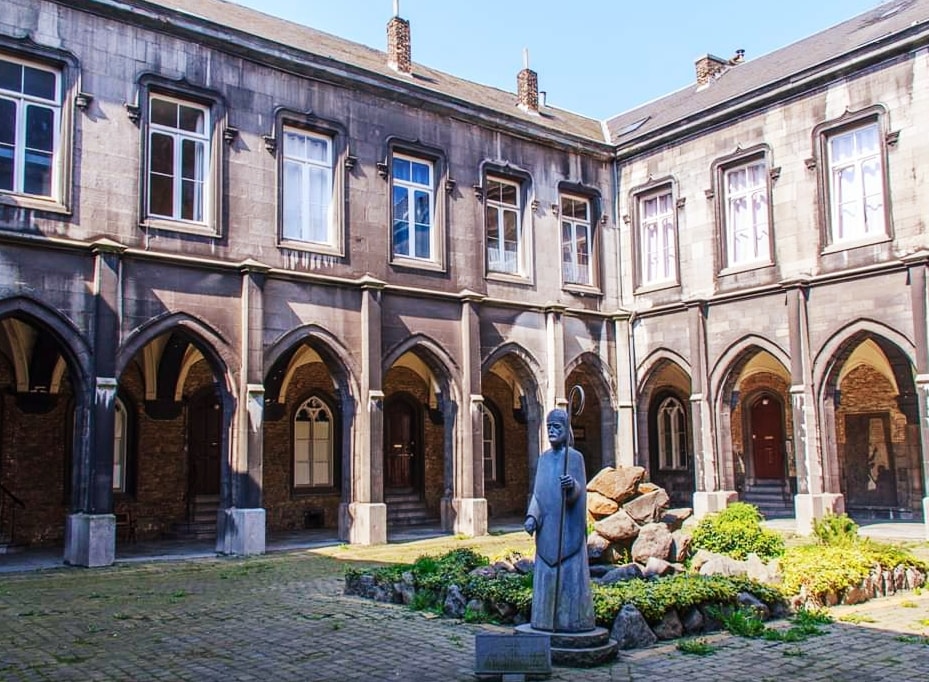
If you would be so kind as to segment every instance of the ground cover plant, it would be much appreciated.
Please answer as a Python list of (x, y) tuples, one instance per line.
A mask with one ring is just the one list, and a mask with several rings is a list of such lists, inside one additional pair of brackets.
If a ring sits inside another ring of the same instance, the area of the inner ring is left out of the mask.
[(706, 515), (697, 525), (692, 536), (692, 547), (730, 556), (735, 559), (744, 560), (751, 552), (765, 560), (783, 555), (785, 548), (783, 538), (777, 532), (763, 528), (761, 524), (762, 518), (757, 508), (744, 502), (736, 502), (720, 512)]

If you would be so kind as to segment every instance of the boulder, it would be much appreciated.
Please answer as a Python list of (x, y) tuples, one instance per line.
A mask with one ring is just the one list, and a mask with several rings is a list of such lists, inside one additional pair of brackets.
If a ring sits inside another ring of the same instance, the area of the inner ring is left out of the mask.
[(613, 568), (603, 576), (600, 582), (604, 585), (608, 585), (635, 579), (641, 579), (643, 574), (639, 566), (634, 563), (631, 563)]
[(594, 524), (594, 530), (599, 534), (610, 541), (615, 542), (632, 539), (637, 537), (639, 533), (639, 526), (635, 522), (624, 510), (620, 509), (615, 513), (599, 521)]
[(610, 549), (611, 541), (599, 533), (595, 530), (588, 535), (587, 540), (587, 551), (589, 560), (594, 563), (600, 562), (603, 558), (605, 553)]
[(865, 602), (869, 600), (869, 590), (865, 588), (863, 584), (847, 588), (842, 598), (841, 603), (847, 605), (853, 605)]
[(639, 484), (637, 488), (637, 492), (639, 495), (644, 494), (655, 491), (660, 489), (660, 486), (652, 482), (648, 481), (644, 481)]
[(669, 503), (669, 497), (664, 489), (659, 488), (646, 493), (628, 501), (623, 504), (623, 510), (639, 524), (652, 523), (661, 519)]
[(673, 537), (665, 524), (655, 523), (649, 523), (642, 527), (637, 538), (632, 546), (632, 560), (645, 565), (650, 557), (656, 557), (663, 560), (667, 560), (671, 547)]
[(481, 615), (486, 614), (486, 609), (483, 600), (477, 599), (472, 599), (466, 603), (466, 611), (476, 615), (480, 614)]
[(672, 543), (669, 555), (669, 559), (674, 562), (684, 562), (690, 550), (691, 542), (691, 537), (680, 530), (674, 530), (671, 535), (672, 537)]
[(683, 635), (684, 629), (676, 609), (671, 608), (667, 610), (663, 616), (661, 621), (652, 628), (655, 635), (659, 640), (667, 640), (679, 638)]
[(589, 567), (589, 573), (592, 579), (598, 581), (617, 567), (605, 564), (591, 564)]
[(620, 649), (631, 649), (648, 647), (655, 644), (658, 640), (654, 633), (649, 627), (645, 619), (637, 609), (630, 604), (625, 604), (615, 618), (611, 631), (611, 638), (617, 641)]
[(704, 631), (705, 624), (705, 620), (700, 610), (696, 607), (690, 607), (680, 614), (680, 618), (685, 634), (692, 635), (700, 633)]
[(596, 492), (620, 504), (635, 495), (638, 483), (644, 478), (645, 470), (642, 466), (625, 467), (621, 466), (618, 468), (606, 467), (596, 474), (587, 484), (587, 491)]
[(493, 579), (496, 577), (497, 573), (496, 569), (492, 566), (480, 566), (475, 568), (470, 571), (470, 575), (487, 579)]
[(774, 584), (780, 582), (780, 577), (778, 568), (778, 564), (775, 560), (769, 564), (765, 564), (756, 553), (750, 553), (746, 558), (745, 563), (748, 577), (763, 583)]
[(704, 549), (698, 549), (693, 556), (690, 563), (692, 570), (699, 571), (704, 564), (711, 559), (720, 555)]
[(534, 569), (534, 560), (532, 559), (523, 557), (515, 562), (514, 567), (518, 573), (522, 574), (526, 574), (533, 573)]
[(596, 520), (608, 516), (616, 512), (619, 508), (619, 504), (615, 501), (597, 492), (589, 492), (587, 496), (587, 506), (589, 514)]
[(768, 620), (770, 617), (770, 610), (766, 604), (750, 593), (746, 592), (740, 592), (737, 596), (738, 603), (742, 606), (748, 608), (757, 616), (763, 620)]
[(415, 582), (413, 574), (409, 571), (404, 571), (401, 576), (401, 579), (394, 587), (400, 594), (403, 604), (410, 605), (413, 601), (415, 594)]
[(515, 569), (512, 563), (506, 560), (499, 560), (491, 564), (497, 573), (511, 573), (515, 571)]
[(681, 528), (685, 520), (692, 516), (693, 512), (691, 508), (677, 508), (673, 509), (668, 509), (663, 515), (660, 520), (668, 526), (673, 531), (677, 530)]
[(642, 573), (645, 578), (659, 577), (668, 574), (673, 574), (675, 570), (674, 566), (670, 563), (657, 557), (653, 556), (648, 558)]
[(699, 573), (703, 575), (743, 576), (747, 575), (747, 567), (745, 562), (721, 555), (715, 555), (700, 566)]
[(447, 595), (443, 607), (443, 612), (447, 615), (454, 618), (462, 618), (464, 614), (467, 603), (460, 589), (457, 585), (450, 585), (447, 591)]

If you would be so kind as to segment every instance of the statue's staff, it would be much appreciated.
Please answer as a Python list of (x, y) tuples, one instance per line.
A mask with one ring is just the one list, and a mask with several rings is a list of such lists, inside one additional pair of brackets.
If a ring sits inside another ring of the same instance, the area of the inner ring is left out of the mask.
[[(581, 385), (574, 385), (569, 392), (567, 409), (565, 410), (566, 416), (566, 439), (564, 445), (564, 461), (562, 478), (567, 475), (569, 450), (574, 446), (574, 438), (571, 426), (571, 419), (575, 396), (578, 398), (576, 410), (573, 410), (575, 416), (581, 415), (585, 405), (585, 394)], [(559, 523), (558, 544), (555, 583), (555, 590), (553, 602), (552, 629), (557, 632), (557, 612), (560, 593), (561, 567), (563, 556), (563, 547), (564, 525), (566, 511), (567, 497), (566, 487), (561, 486), (561, 501)]]

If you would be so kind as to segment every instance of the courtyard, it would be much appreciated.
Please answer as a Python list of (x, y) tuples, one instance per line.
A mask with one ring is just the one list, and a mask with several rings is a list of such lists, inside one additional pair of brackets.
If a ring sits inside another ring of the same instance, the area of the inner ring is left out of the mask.
[[(346, 567), (411, 561), (423, 554), (437, 554), (454, 547), (469, 546), (493, 558), (511, 550), (530, 551), (530, 541), (523, 531), (500, 531), (493, 535), (472, 539), (423, 533), (376, 547), (345, 546), (331, 541), (300, 549), (288, 544), (281, 551), (246, 559), (216, 558), (197, 551), (179, 552), (169, 560), (130, 556), (105, 569), (44, 568), (5, 572), (0, 577), (0, 680), (473, 680), (474, 634), (488, 631), (509, 632), (509, 628), (472, 624), (342, 595), (342, 576)], [(555, 667), (552, 679), (559, 680), (913, 680), (924, 679), (929, 665), (929, 593), (922, 591), (830, 610), (836, 622), (824, 627), (825, 635), (794, 644), (745, 639), (722, 633), (702, 637), (714, 650), (708, 657), (682, 653), (672, 641), (644, 650), (622, 651), (614, 664), (586, 671)], [(902, 524), (888, 532), (905, 535), (913, 524)], [(914, 548), (925, 558), (925, 543)], [(18, 560), (4, 557), (8, 569)]]

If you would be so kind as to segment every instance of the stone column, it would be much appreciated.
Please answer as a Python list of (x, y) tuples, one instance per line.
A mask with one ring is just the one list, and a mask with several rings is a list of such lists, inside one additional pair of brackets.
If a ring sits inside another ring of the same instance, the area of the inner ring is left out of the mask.
[(266, 546), (266, 512), (262, 507), (264, 394), (263, 337), (264, 324), (263, 291), (268, 267), (252, 260), (241, 263), (241, 342), (240, 351), (241, 361), (239, 397), (236, 408), (234, 435), (231, 442), (229, 506), (218, 511), (217, 553), (240, 555), (264, 554)]
[(929, 452), (929, 327), (927, 327), (927, 300), (926, 253), (916, 254), (908, 264), (913, 324), (913, 336), (916, 348), (915, 369), (916, 398), (919, 424), (920, 458), (922, 463), (923, 493), (923, 506), (925, 537), (929, 540), (929, 460), (927, 456)]
[(721, 471), (714, 437), (708, 369), (706, 357), (706, 316), (708, 311), (705, 301), (693, 300), (688, 303), (687, 311), (692, 371), (691, 418), (694, 448), (695, 482), (696, 489), (693, 500), (694, 515), (698, 518), (723, 509), (739, 497), (734, 489), (734, 479), (728, 469)]
[(545, 390), (545, 405), (543, 405), (543, 422), (547, 412), (556, 407), (568, 409), (565, 383), (565, 361), (563, 316), (567, 306), (559, 304), (548, 304), (545, 309), (546, 323), (547, 355), (547, 365), (548, 383)]
[[(457, 534), (473, 536), (486, 535), (488, 531), (488, 511), (483, 484), (483, 398), (481, 391), (480, 325), (479, 307), (483, 297), (473, 292), (465, 291), (461, 297), (461, 382), (462, 408), (458, 413), (457, 427), (458, 437), (453, 459), (453, 496), (450, 509), (444, 516), (444, 522)], [(453, 422), (446, 421), (447, 426)]]
[(115, 522), (112, 487), (116, 396), (118, 383), (115, 374), (116, 349), (119, 345), (119, 312), (121, 255), (127, 247), (107, 239), (96, 241), (93, 247), (95, 261), (94, 284), (94, 355), (95, 359), (94, 398), (89, 410), (90, 422), (85, 432), (89, 437), (89, 448), (75, 442), (74, 453), (75, 482), (72, 513), (68, 517), (65, 530), (64, 560), (67, 564), (89, 567), (111, 565), (115, 559)]
[(812, 532), (812, 521), (829, 513), (844, 514), (844, 497), (838, 492), (836, 475), (829, 473), (830, 486), (835, 486), (834, 491), (826, 489), (827, 472), (824, 467), (824, 459), (835, 461), (834, 425), (830, 425), (829, 432), (823, 435), (831, 445), (831, 452), (824, 457), (818, 435), (821, 431), (812, 383), (812, 358), (809, 339), (807, 305), (809, 284), (806, 280), (798, 279), (786, 283), (791, 365), (791, 385), (790, 390), (793, 421), (793, 436), (798, 482), (798, 493), (795, 498), (795, 514), (798, 533), (807, 535)]
[(361, 281), (361, 354), (362, 374), (360, 384), (361, 403), (355, 417), (355, 435), (352, 456), (352, 489), (350, 502), (340, 504), (339, 533), (343, 541), (361, 545), (383, 544), (387, 542), (387, 509), (383, 496), (383, 407), (384, 401), (382, 359), (381, 305), (384, 283), (368, 276)]
[(617, 425), (614, 442), (614, 466), (631, 466), (635, 465), (636, 435), (636, 411), (634, 378), (635, 374), (635, 361), (631, 336), (631, 313), (624, 312), (613, 316), (613, 330), (616, 348), (615, 357), (615, 379), (617, 390), (617, 402), (618, 406)]

